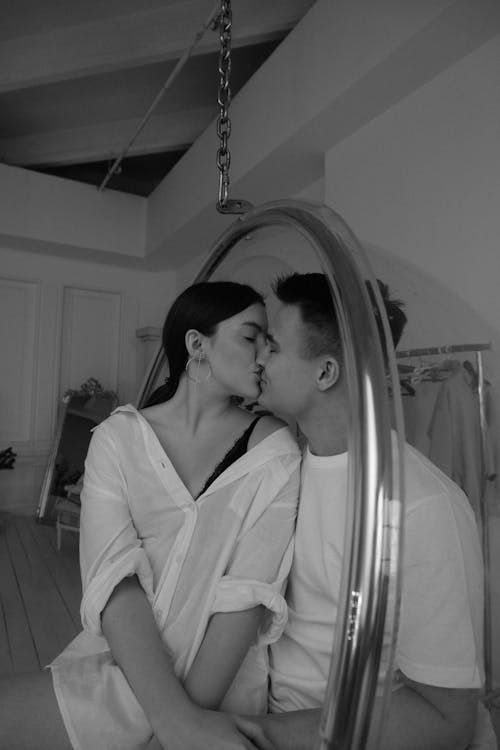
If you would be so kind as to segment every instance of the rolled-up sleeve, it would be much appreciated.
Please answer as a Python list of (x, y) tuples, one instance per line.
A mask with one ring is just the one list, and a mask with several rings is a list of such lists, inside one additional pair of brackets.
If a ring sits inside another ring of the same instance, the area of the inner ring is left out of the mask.
[(287, 608), (284, 596), (284, 590), (293, 555), (293, 542), (299, 491), (299, 468), (298, 461), (286, 470), (281, 464), (269, 467), (258, 491), (254, 506), (262, 506), (261, 499), (266, 498), (265, 507), (250, 526), (244, 525), (226, 570), (218, 583), (211, 613), (220, 612), (239, 611), (261, 605), (267, 608), (269, 615), (260, 636), (260, 643), (272, 643), (280, 637), (287, 620)]
[(117, 448), (107, 424), (103, 424), (94, 431), (85, 463), (84, 484), (81, 496), (80, 560), (83, 592), (81, 607), (82, 628), (95, 635), (102, 635), (101, 624), (101, 614), (113, 590), (123, 578), (136, 574), (150, 601), (153, 597), (153, 576), (151, 566), (133, 523), (127, 498), (127, 486), (120, 464)]

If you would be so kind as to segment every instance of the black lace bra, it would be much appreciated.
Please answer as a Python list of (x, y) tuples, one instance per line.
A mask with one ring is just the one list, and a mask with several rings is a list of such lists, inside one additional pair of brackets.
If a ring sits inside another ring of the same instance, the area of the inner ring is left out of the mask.
[(261, 416), (257, 416), (250, 424), (239, 438), (235, 442), (222, 459), (217, 465), (205, 484), (198, 497), (202, 495), (206, 490), (217, 478), (221, 474), (235, 461), (246, 453), (250, 436), (256, 424), (259, 420)]

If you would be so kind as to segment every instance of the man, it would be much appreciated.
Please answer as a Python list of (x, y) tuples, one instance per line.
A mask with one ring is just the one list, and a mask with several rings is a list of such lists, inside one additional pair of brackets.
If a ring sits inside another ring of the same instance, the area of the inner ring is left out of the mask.
[[(347, 499), (347, 448), (349, 404), (339, 333), (328, 283), (322, 274), (296, 274), (277, 281), (274, 289), (280, 303), (269, 330), (268, 341), (259, 358), (262, 369), (261, 405), (285, 419), (295, 421), (307, 440), (302, 469), (301, 500), (297, 525), (294, 561), (288, 585), (289, 622), (281, 639), (271, 647), (271, 685), (270, 714), (258, 721), (278, 750), (311, 750), (317, 734), (329, 668), (343, 553), (344, 518)], [(472, 743), (481, 684), (482, 574), (481, 552), (474, 518), (468, 502), (461, 490), (419, 453), (406, 444), (404, 457), (406, 492), (405, 528), (406, 534), (402, 583), (402, 602), (396, 654), (397, 682), (380, 746), (386, 750), (462, 750)], [(401, 334), (403, 322), (392, 307), (395, 339)]]

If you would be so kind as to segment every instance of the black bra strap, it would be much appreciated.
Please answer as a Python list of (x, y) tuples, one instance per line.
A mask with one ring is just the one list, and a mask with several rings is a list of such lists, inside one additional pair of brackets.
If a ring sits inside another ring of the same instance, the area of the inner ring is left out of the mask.
[(257, 416), (250, 424), (227, 452), (221, 461), (217, 465), (213, 472), (208, 479), (199, 495), (204, 493), (208, 488), (229, 466), (246, 453), (248, 446), (249, 439), (254, 428), (261, 416)]

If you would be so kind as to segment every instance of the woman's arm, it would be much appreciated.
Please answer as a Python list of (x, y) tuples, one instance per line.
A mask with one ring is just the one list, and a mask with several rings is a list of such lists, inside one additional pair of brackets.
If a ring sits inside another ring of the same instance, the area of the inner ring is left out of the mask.
[(147, 716), (157, 736), (166, 739), (168, 730), (175, 731), (175, 724), (189, 722), (194, 707), (176, 677), (170, 656), (163, 646), (150, 604), (135, 575), (122, 580), (116, 587), (103, 610), (101, 618), (102, 629), (114, 658), (123, 671), (136, 697)]
[(260, 731), (255, 732), (255, 745), (239, 731), (234, 720), (229, 715), (206, 710), (195, 705), (177, 679), (170, 656), (164, 647), (148, 600), (137, 579), (132, 577), (119, 582), (102, 613), (102, 628), (114, 658), (123, 671), (137, 699), (144, 711), (161, 746), (170, 750), (246, 750), (257, 747), (263, 750), (272, 750), (272, 746), (260, 737)]
[(189, 695), (198, 705), (207, 708), (218, 709), (249, 649), (256, 641), (259, 628), (263, 620), (265, 608), (260, 605), (243, 611), (226, 613), (220, 612), (213, 615), (210, 620), (202, 643), (184, 685)]
[(219, 708), (251, 646), (257, 643), (259, 632), (264, 631), (264, 642), (277, 638), (286, 620), (286, 607), (282, 594), (285, 579), (291, 563), (291, 543), (295, 522), (298, 488), (298, 461), (287, 476), (284, 469), (266, 474), (253, 500), (253, 506), (247, 516), (248, 526), (243, 529), (224, 575), (219, 580), (212, 605), (212, 613), (202, 642), (184, 684), (189, 694), (197, 704), (210, 708)]

